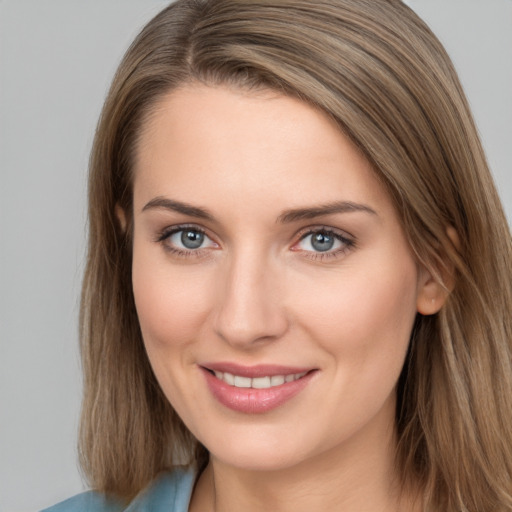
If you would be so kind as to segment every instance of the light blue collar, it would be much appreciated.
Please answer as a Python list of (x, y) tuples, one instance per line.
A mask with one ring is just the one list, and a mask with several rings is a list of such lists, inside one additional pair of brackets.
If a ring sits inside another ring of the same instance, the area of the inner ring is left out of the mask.
[(123, 512), (188, 512), (191, 497), (195, 479), (195, 472), (192, 470), (176, 469), (174, 471), (162, 474), (153, 481), (150, 486), (140, 493)]

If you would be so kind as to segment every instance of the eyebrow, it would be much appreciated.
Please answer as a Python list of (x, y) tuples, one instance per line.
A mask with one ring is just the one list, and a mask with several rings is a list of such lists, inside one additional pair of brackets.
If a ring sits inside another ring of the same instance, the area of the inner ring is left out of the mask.
[(280, 223), (289, 223), (307, 219), (311, 219), (322, 216), (342, 213), (359, 212), (363, 212), (378, 216), (376, 211), (366, 205), (347, 201), (339, 201), (306, 208), (300, 208), (288, 210), (282, 213), (277, 220)]
[(142, 209), (142, 212), (152, 209), (165, 209), (206, 220), (214, 221), (214, 217), (208, 210), (182, 202), (163, 197), (156, 197), (148, 202)]
[[(290, 223), (302, 220), (311, 219), (322, 216), (342, 213), (361, 212), (367, 213), (373, 215), (377, 215), (376, 211), (366, 205), (347, 201), (339, 201), (316, 206), (286, 210), (277, 217), (277, 223)], [(153, 209), (165, 209), (202, 219), (210, 221), (215, 221), (214, 217), (208, 210), (179, 201), (163, 197), (156, 197), (148, 202), (142, 209), (142, 212)]]

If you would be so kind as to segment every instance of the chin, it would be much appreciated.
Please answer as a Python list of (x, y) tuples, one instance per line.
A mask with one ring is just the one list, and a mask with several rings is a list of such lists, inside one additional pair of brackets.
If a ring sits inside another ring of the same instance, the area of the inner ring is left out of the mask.
[(224, 464), (244, 471), (267, 472), (284, 470), (299, 465), (303, 458), (295, 451), (294, 453), (284, 452), (273, 447), (256, 447), (240, 446), (236, 445), (230, 449), (217, 454), (209, 453), (213, 458)]
[(212, 458), (224, 465), (247, 471), (277, 471), (287, 469), (299, 465), (304, 461), (312, 458), (321, 450), (318, 444), (313, 441), (315, 437), (313, 432), (301, 432), (295, 431), (292, 436), (289, 428), (269, 429), (269, 425), (260, 427), (252, 426), (248, 428), (238, 428), (232, 426), (222, 433), (214, 433), (210, 432), (201, 441), (208, 450)]

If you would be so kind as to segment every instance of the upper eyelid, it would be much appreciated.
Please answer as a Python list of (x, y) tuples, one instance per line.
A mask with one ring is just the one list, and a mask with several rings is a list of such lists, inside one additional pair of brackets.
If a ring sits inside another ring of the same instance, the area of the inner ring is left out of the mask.
[[(353, 235), (346, 231), (332, 226), (322, 225), (311, 226), (311, 225), (302, 228), (295, 233), (292, 238), (294, 240), (293, 245), (301, 241), (309, 235), (320, 232), (331, 233), (339, 238), (346, 239), (354, 243), (356, 239)], [(162, 229), (157, 233), (156, 240), (157, 242), (161, 242), (173, 234), (188, 229), (194, 230), (201, 233), (220, 246), (216, 236), (212, 236), (209, 230), (195, 223), (185, 223), (181, 224), (168, 226)]]
[(299, 237), (300, 240), (309, 235), (315, 233), (322, 232), (331, 233), (340, 237), (355, 241), (356, 237), (350, 233), (344, 230), (330, 226), (319, 225), (317, 226), (311, 226), (303, 228), (296, 233), (295, 237)]
[[(293, 243), (290, 249), (293, 251), (303, 252), (310, 258), (314, 259), (331, 258), (337, 258), (342, 254), (357, 247), (357, 241), (356, 237), (345, 231), (338, 228), (334, 228), (329, 226), (319, 226), (313, 227), (303, 229), (299, 232), (297, 241)], [(343, 245), (339, 249), (320, 252), (298, 249), (297, 248), (298, 245), (309, 236), (321, 232), (333, 235)]]
[(182, 256), (194, 256), (198, 257), (211, 247), (199, 247), (195, 249), (177, 247), (170, 243), (170, 237), (182, 231), (191, 230), (202, 234), (213, 244), (219, 248), (219, 244), (206, 232), (204, 228), (194, 225), (187, 224), (181, 225), (169, 226), (159, 231), (154, 240), (158, 244), (162, 245), (165, 250)]
[(188, 229), (193, 230), (205, 235), (211, 239), (211, 237), (206, 229), (200, 226), (193, 224), (179, 224), (181, 225), (168, 226), (162, 229), (157, 232), (157, 241), (160, 241), (175, 233)]

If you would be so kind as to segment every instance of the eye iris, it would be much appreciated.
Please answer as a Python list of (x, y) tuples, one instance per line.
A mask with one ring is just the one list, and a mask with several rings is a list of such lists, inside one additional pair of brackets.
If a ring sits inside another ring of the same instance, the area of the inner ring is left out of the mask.
[(204, 240), (204, 234), (196, 231), (188, 230), (182, 231), (181, 240), (184, 247), (188, 249), (195, 249), (199, 248), (202, 244)]
[(322, 252), (329, 250), (333, 247), (334, 243), (334, 237), (324, 233), (317, 233), (312, 235), (311, 244), (313, 248), (317, 251)]

